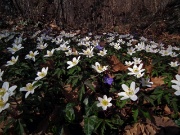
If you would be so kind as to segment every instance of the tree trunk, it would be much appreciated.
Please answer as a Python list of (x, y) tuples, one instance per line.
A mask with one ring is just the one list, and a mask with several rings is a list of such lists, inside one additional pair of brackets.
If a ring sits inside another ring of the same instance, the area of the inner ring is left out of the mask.
[[(94, 30), (102, 28), (109, 28), (113, 26), (117, 26), (121, 24), (125, 24), (130, 23), (139, 22), (145, 18), (143, 17), (151, 16), (152, 18), (159, 11), (165, 9), (166, 5), (177, 0), (10, 0), (13, 2), (14, 6), (18, 12), (18, 14), (22, 14), (26, 18), (36, 21), (41, 21), (48, 22), (56, 19), (56, 23), (62, 27), (67, 27), (80, 28), (85, 27)], [(0, 3), (4, 4), (6, 3), (0, 2)], [(1, 5), (1, 8), (5, 6)]]

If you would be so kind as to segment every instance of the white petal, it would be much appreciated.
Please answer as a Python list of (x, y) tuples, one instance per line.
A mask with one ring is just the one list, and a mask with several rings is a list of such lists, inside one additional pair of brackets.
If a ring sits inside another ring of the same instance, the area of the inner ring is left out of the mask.
[(103, 110), (106, 110), (107, 108), (107, 106), (102, 106)]
[(7, 91), (9, 88), (9, 82), (4, 82), (2, 88), (6, 89)]
[(103, 99), (107, 100), (107, 96), (105, 95), (104, 94)]
[(123, 84), (122, 83), (122, 87), (125, 92), (128, 92), (129, 90), (128, 91), (129, 87), (127, 85)]
[(177, 91), (173, 93), (176, 94), (174, 95), (180, 96), (180, 91)]
[(134, 101), (136, 101), (138, 97), (135, 95), (131, 96), (130, 95), (130, 99)]
[(130, 86), (130, 89), (135, 90), (135, 82), (132, 82)]
[(26, 91), (25, 98), (27, 98), (29, 96), (30, 92), (29, 90), (27, 93)]
[(27, 87), (24, 87), (20, 88), (20, 91), (27, 91), (26, 88)]
[(129, 96), (125, 93), (127, 92), (121, 92), (117, 94), (119, 95), (118, 96), (128, 97)]
[(121, 100), (124, 100), (130, 98), (128, 97), (122, 97)]

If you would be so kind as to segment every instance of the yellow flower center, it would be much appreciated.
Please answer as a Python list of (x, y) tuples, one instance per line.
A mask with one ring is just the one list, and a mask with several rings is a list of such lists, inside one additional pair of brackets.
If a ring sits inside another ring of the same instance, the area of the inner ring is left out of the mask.
[(102, 101), (102, 105), (105, 106), (106, 106), (110, 103), (108, 101), (103, 99)]
[(134, 94), (134, 91), (133, 90), (129, 88), (128, 90), (129, 91), (125, 93), (129, 96)]
[(12, 63), (16, 63), (16, 59), (12, 59), (11, 61)]
[(45, 75), (44, 71), (43, 73), (42, 71), (39, 75), (40, 77), (44, 77)]
[(97, 65), (97, 69), (101, 71), (103, 71), (103, 67), (99, 65), (98, 67)]
[(4, 105), (4, 103), (1, 99), (0, 101), (0, 107), (1, 109)]
[(134, 68), (136, 69), (133, 69), (134, 73), (138, 73), (139, 72), (138, 68)]
[(27, 84), (26, 87), (27, 92), (28, 91), (32, 91), (33, 89), (33, 85), (31, 84)]
[(30, 56), (33, 57), (35, 56), (34, 53), (30, 53)]
[(0, 95), (2, 96), (6, 93), (6, 89), (2, 88), (0, 88)]
[(11, 48), (15, 51), (18, 51), (18, 48), (15, 47)]

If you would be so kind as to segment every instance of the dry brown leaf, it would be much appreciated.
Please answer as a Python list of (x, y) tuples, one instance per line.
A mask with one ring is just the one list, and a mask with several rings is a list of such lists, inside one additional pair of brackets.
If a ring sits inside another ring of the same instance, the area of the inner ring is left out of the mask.
[(152, 68), (153, 68), (152, 64), (148, 65), (145, 66), (146, 72), (148, 74), (150, 74), (152, 72)]
[(177, 126), (172, 119), (171, 119), (167, 117), (160, 117), (154, 116), (155, 122), (157, 126), (165, 127), (170, 126)]
[(112, 72), (122, 71), (126, 71), (128, 67), (129, 66), (123, 66), (125, 65), (121, 63), (118, 58), (114, 55), (110, 56), (109, 58), (111, 66)]
[(157, 132), (157, 128), (155, 127), (151, 124), (135, 123), (137, 124), (135, 124), (131, 127), (125, 129), (125, 134), (123, 135), (155, 135)]
[(170, 114), (172, 113), (169, 107), (166, 105), (164, 108), (164, 112), (169, 115)]
[(153, 83), (152, 87), (154, 88), (158, 86), (160, 86), (164, 84), (164, 77), (155, 77), (153, 78), (152, 76), (151, 80)]
[(180, 76), (180, 65), (178, 69), (178, 73)]

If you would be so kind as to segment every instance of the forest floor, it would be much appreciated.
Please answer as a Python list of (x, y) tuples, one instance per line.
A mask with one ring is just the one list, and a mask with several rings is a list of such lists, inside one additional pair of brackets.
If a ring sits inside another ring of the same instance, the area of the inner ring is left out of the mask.
[[(168, 7), (162, 12), (156, 14), (153, 19), (148, 17), (146, 17), (141, 21), (135, 24), (134, 23), (121, 25), (122, 26), (114, 26), (110, 29), (97, 31), (93, 32), (94, 34), (98, 33), (109, 32), (117, 32), (121, 34), (129, 34), (127, 33), (133, 34), (136, 36), (143, 36), (154, 41), (161, 43), (169, 44), (173, 45), (180, 46), (180, 4), (175, 6), (171, 5)], [(39, 23), (30, 25), (26, 25), (29, 23), (24, 19), (20, 17), (16, 18), (10, 17), (12, 16), (1, 15), (0, 18), (1, 18), (0, 23), (0, 31), (5, 30), (11, 30), (13, 29), (18, 32), (24, 32), (22, 33), (31, 35), (35, 32), (39, 30), (42, 32), (42, 31), (46, 31), (51, 30), (55, 33), (59, 33), (62, 29), (58, 26), (57, 26), (55, 22), (45, 24)], [(174, 135), (179, 132), (179, 128), (175, 127), (173, 121), (167, 118), (168, 117), (158, 118), (156, 116), (155, 120), (157, 124), (158, 125), (154, 125), (153, 126), (151, 122), (149, 122), (145, 125), (139, 123), (135, 124), (132, 128), (131, 126), (125, 128), (130, 132), (133, 133), (133, 131), (141, 130), (146, 128), (149, 132), (153, 132), (153, 130), (157, 130), (159, 128), (157, 127), (162, 127), (160, 133), (160, 135)], [(92, 32), (85, 29), (81, 30), (78, 30), (80, 34), (84, 34), (85, 36), (88, 32)], [(36, 27), (33, 26), (36, 25)], [(169, 110), (164, 110), (167, 111)]]

